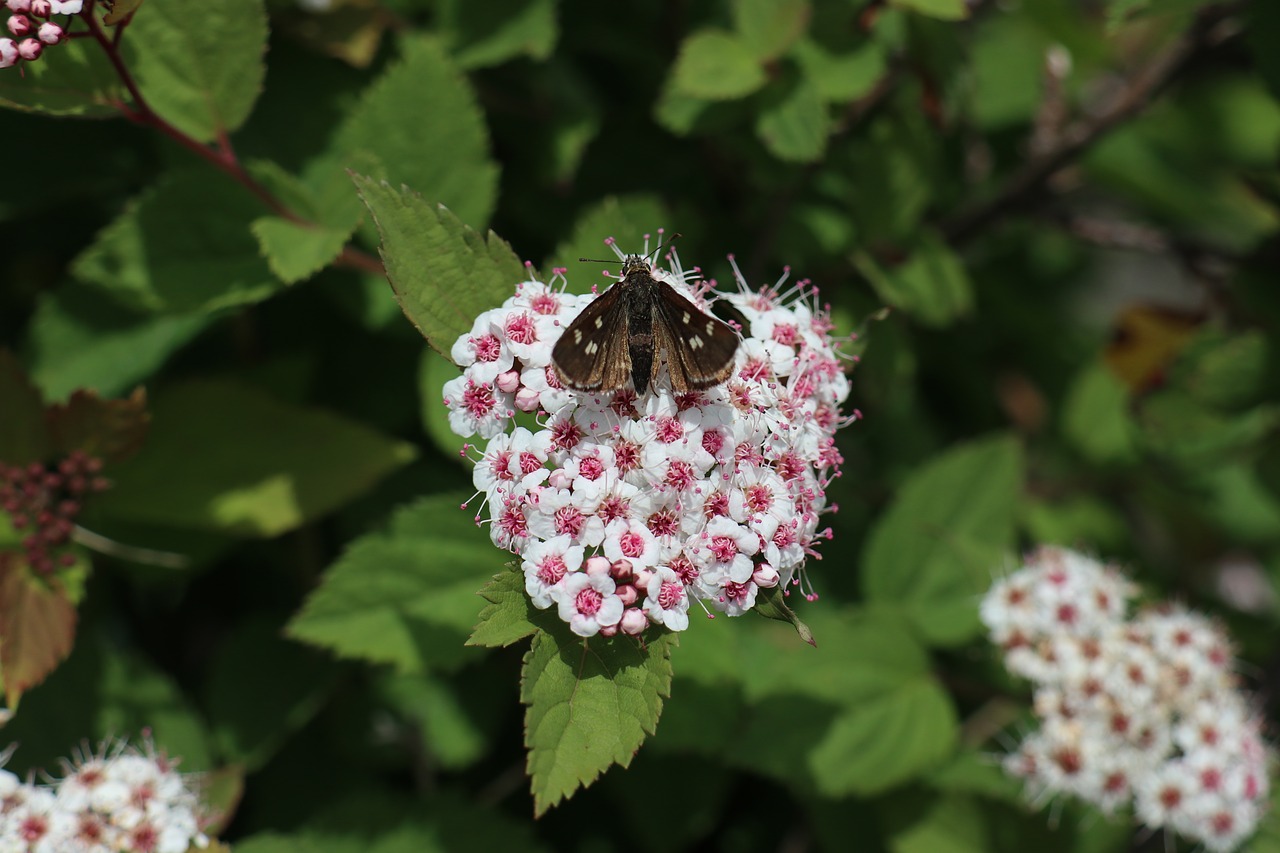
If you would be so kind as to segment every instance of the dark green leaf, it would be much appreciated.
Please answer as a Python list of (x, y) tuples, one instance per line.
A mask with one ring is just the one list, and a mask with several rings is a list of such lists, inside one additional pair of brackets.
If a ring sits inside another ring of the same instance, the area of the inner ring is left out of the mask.
[(743, 39), (722, 31), (704, 30), (690, 35), (683, 43), (672, 72), (672, 91), (683, 95), (713, 100), (742, 98), (759, 89), (766, 81), (765, 73), (752, 49)]
[(732, 7), (735, 30), (758, 59), (764, 61), (771, 60), (785, 53), (805, 31), (809, 23), (811, 11), (809, 0), (734, 0)]
[(44, 407), (40, 393), (12, 353), (0, 347), (0, 409), (4, 414), (0, 419), (0, 462), (16, 466), (44, 460), (53, 450), (44, 417)]
[(328, 412), (282, 403), (255, 389), (228, 381), (193, 381), (164, 388), (154, 399), (151, 435), (142, 453), (113, 470), (114, 487), (100, 498), (100, 508), (109, 515), (124, 520), (222, 531), (243, 536), (276, 536), (335, 509), (369, 489), (379, 479), (414, 458), (413, 446), (391, 439), (360, 424)]
[(881, 298), (889, 305), (904, 311), (923, 324), (933, 326), (946, 326), (972, 312), (974, 299), (971, 282), (960, 259), (941, 238), (929, 231), (919, 235), (917, 244), (907, 260), (895, 265), (880, 264), (865, 252), (854, 256), (858, 269), (868, 280)]
[(310, 277), (331, 263), (339, 256), (351, 232), (314, 225), (304, 224), (274, 216), (257, 219), (251, 225), (251, 229), (271, 270), (281, 280), (288, 284), (293, 284)]
[(483, 4), (459, 0), (444, 0), (439, 5), (440, 30), (456, 62), (461, 68), (472, 69), (495, 65), (523, 56), (538, 60), (546, 59), (554, 48), (558, 33), (556, 0), (492, 0)]
[(756, 132), (767, 149), (779, 159), (791, 162), (811, 162), (820, 159), (825, 149), (830, 127), (830, 121), (823, 98), (818, 88), (805, 79), (800, 79), (780, 101), (760, 113), (756, 126)]
[(506, 646), (533, 635), (537, 628), (530, 619), (531, 604), (525, 590), (523, 573), (515, 570), (509, 570), (496, 575), (479, 593), (487, 602), (480, 614), (480, 619), (466, 645), (498, 647)]
[(39, 61), (23, 64), (0, 75), (0, 106), (51, 115), (94, 117), (118, 115), (117, 103), (126, 102), (129, 97), (105, 54), (94, 40), (83, 38), (64, 42), (48, 50)]

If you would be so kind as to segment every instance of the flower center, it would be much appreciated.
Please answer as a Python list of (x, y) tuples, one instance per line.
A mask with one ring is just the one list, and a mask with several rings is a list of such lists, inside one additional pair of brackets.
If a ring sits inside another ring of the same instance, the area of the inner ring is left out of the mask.
[(603, 595), (591, 587), (587, 587), (580, 591), (574, 600), (575, 607), (579, 613), (585, 616), (594, 616), (599, 610), (603, 601)]

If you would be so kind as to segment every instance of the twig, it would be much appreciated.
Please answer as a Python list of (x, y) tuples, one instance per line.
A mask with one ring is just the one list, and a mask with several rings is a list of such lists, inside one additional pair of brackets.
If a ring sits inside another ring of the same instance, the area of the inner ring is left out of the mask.
[(1108, 106), (1094, 115), (1065, 130), (1054, 145), (1032, 156), (1004, 185), (995, 195), (944, 221), (940, 227), (942, 234), (954, 246), (963, 245), (1000, 218), (1027, 205), (1039, 194), (1050, 179), (1111, 130), (1142, 111), (1203, 51), (1217, 45), (1229, 35), (1221, 26), (1244, 6), (1241, 1), (1202, 9), (1192, 26), (1178, 41), (1138, 73), (1116, 95)]

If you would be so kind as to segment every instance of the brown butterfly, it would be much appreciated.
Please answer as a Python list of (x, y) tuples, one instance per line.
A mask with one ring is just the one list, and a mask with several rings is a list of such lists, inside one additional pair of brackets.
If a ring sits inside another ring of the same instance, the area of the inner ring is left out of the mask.
[(571, 322), (553, 348), (552, 360), (558, 378), (565, 386), (582, 391), (605, 393), (625, 388), (629, 379), (640, 397), (658, 377), (660, 363), (666, 362), (673, 391), (679, 394), (709, 388), (726, 380), (732, 371), (740, 336), (726, 323), (703, 312), (667, 283), (653, 278), (653, 268), (646, 256), (630, 255), (623, 262), (622, 277), (596, 298)]

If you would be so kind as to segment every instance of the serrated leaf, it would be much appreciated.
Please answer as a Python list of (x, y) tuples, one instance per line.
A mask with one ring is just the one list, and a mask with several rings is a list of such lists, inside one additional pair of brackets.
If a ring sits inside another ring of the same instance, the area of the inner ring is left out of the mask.
[(283, 403), (254, 388), (229, 381), (192, 381), (167, 387), (153, 400), (151, 434), (143, 452), (113, 470), (114, 488), (97, 498), (97, 504), (107, 516), (120, 520), (218, 531), (241, 536), (276, 536), (324, 514), (357, 497), (382, 477), (414, 458), (414, 448), (334, 413)]
[(17, 68), (0, 76), (0, 106), (30, 112), (60, 116), (101, 117), (119, 115), (118, 104), (129, 101), (129, 96), (106, 55), (92, 39), (81, 38), (64, 41), (40, 61), (22, 64), (20, 73)]
[(538, 628), (530, 619), (530, 600), (525, 590), (523, 574), (519, 571), (509, 570), (496, 575), (479, 593), (487, 603), (481, 611), (478, 623), (467, 641), (467, 645), (490, 647), (505, 647), (534, 634)]
[(923, 324), (938, 327), (947, 326), (973, 311), (974, 298), (972, 286), (961, 260), (941, 238), (932, 232), (923, 232), (907, 261), (893, 266), (879, 264), (868, 254), (861, 252), (854, 257), (855, 265), (871, 284), (878, 296), (891, 306), (906, 312)]
[(48, 399), (63, 399), (78, 388), (91, 389), (109, 398), (129, 389), (156, 371), (169, 355), (183, 346), (214, 320), (210, 314), (174, 315), (150, 315), (125, 309), (100, 290), (86, 285), (71, 283), (39, 295), (28, 332), (27, 349), (32, 378)]
[(966, 0), (890, 0), (890, 5), (914, 11), (927, 16), (944, 20), (965, 20), (969, 14)]
[(809, 0), (734, 0), (732, 8), (735, 30), (758, 59), (764, 61), (771, 60), (785, 53), (804, 33), (808, 26), (812, 11)]
[(448, 208), (428, 204), (418, 194), (358, 175), (352, 176), (361, 198), (370, 210), (382, 239), (381, 251), (389, 279), (405, 314), (438, 353), (448, 354), (456, 338), (469, 331), (480, 312), (499, 306), (528, 274), (507, 243), (490, 231), (487, 239), (463, 224)]
[(525, 722), (525, 744), (529, 751), (527, 765), (538, 816), (579, 789), (589, 785), (614, 763), (627, 768), (646, 736), (655, 731), (664, 700), (669, 695), (672, 675), (670, 654), (677, 641), (675, 633), (660, 637), (641, 649), (633, 638), (617, 637), (609, 641), (599, 637), (585, 642), (565, 631), (553, 633), (538, 632), (524, 660), (521, 699), (528, 707)]
[(911, 475), (898, 490), (897, 499), (871, 530), (861, 563), (863, 588), (868, 601), (902, 607), (921, 634), (933, 643), (946, 645), (961, 642), (981, 632), (976, 613), (978, 595), (989, 585), (993, 571), (1014, 545), (1014, 533), (1023, 480), (1022, 451), (1015, 439), (1001, 437), (961, 445), (937, 457)]
[(347, 243), (351, 232), (321, 226), (296, 222), (279, 217), (263, 217), (251, 223), (251, 229), (272, 272), (286, 284), (293, 284), (311, 277), (334, 261)]
[(217, 5), (200, 0), (166, 0), (147, 4), (134, 15), (122, 43), (124, 59), (149, 106), (171, 124), (200, 141), (211, 142), (239, 128), (248, 117), (262, 89), (265, 72), (264, 57), (267, 39), (267, 22), (262, 0), (222, 0)]
[(146, 408), (146, 393), (139, 388), (124, 399), (104, 400), (94, 391), (80, 390), (73, 393), (66, 403), (50, 405), (46, 417), (58, 455), (65, 455), (77, 450), (110, 463), (118, 463), (134, 455), (145, 442), (150, 417)]
[(458, 66), (468, 70), (492, 66), (523, 56), (542, 61), (552, 54), (557, 39), (556, 0), (492, 0), (482, 4), (461, 0), (442, 0), (438, 10), (440, 30)]
[(290, 637), (328, 648), (339, 656), (391, 664), (404, 673), (453, 668), (476, 655), (463, 648), (483, 604), (475, 592), (490, 576), (500, 555), (472, 521), (471, 513), (459, 507), (465, 496), (449, 495), (425, 498), (394, 513), (389, 531), (366, 535), (355, 541), (328, 571), (323, 581), (287, 627)]
[(53, 451), (46, 427), (43, 402), (39, 391), (28, 377), (15, 357), (7, 350), (0, 348), (0, 413), (0, 462), (16, 466), (45, 460)]
[(79, 279), (104, 289), (123, 303), (142, 311), (173, 313), (208, 311), (261, 301), (282, 287), (262, 258), (248, 224), (263, 214), (261, 204), (239, 185), (210, 170), (171, 175), (130, 203), (122, 214), (99, 234), (94, 243), (74, 260), (72, 270)]
[(73, 648), (77, 618), (75, 606), (60, 585), (53, 580), (35, 577), (17, 552), (0, 551), (0, 678), (3, 682), (6, 706), (16, 708), (23, 693), (45, 680), (53, 670), (67, 658)]
[(794, 627), (802, 640), (812, 646), (817, 646), (812, 630), (803, 622), (787, 604), (781, 586), (776, 586), (770, 589), (760, 591), (753, 611), (763, 617), (789, 624)]
[(672, 90), (680, 94), (711, 100), (742, 98), (758, 90), (766, 81), (765, 72), (749, 47), (742, 39), (724, 31), (704, 30), (691, 35), (683, 42), (672, 72)]
[(373, 156), (386, 172), (373, 174), (396, 185), (404, 184), (447, 207), (463, 222), (478, 228), (488, 223), (496, 196), (498, 171), (489, 154), (489, 141), (484, 119), (468, 82), (437, 42), (426, 39), (405, 39), (402, 58), (391, 65), (367, 91), (336, 133), (333, 148), (346, 166), (360, 168), (346, 159), (356, 155)]
[(819, 790), (827, 796), (869, 796), (899, 785), (939, 766), (954, 750), (958, 740), (958, 719), (947, 692), (931, 677), (925, 676), (911, 681), (892, 691), (849, 708), (836, 718), (822, 741), (809, 753), (808, 760)]
[(768, 150), (775, 156), (783, 161), (804, 163), (818, 160), (825, 150), (830, 128), (830, 121), (825, 103), (818, 89), (802, 77), (778, 103), (769, 106), (760, 113), (756, 125), (756, 133)]

